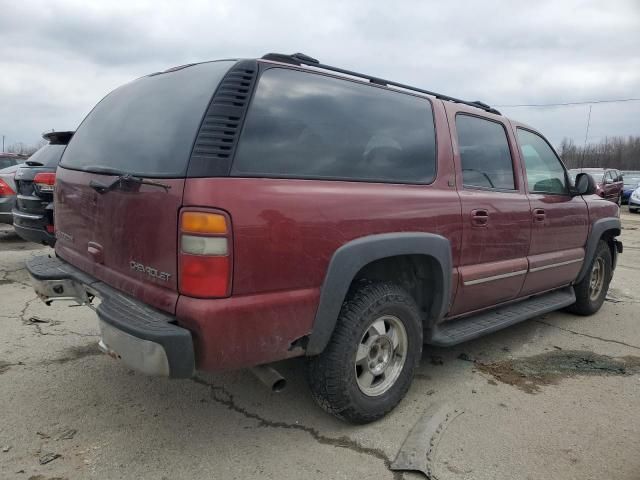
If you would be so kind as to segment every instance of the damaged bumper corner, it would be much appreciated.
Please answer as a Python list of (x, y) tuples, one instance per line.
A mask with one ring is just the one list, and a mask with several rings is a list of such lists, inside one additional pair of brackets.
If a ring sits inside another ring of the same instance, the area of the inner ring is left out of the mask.
[(174, 378), (191, 378), (195, 371), (195, 357), (192, 337), (189, 331), (175, 324), (176, 318), (154, 309), (114, 289), (58, 258), (44, 256), (30, 259), (26, 264), (35, 292), (48, 305), (57, 300), (71, 300), (79, 304), (93, 307), (91, 303), (94, 297), (102, 300), (95, 310), (98, 316), (101, 335), (99, 348), (112, 357), (120, 360), (128, 366), (147, 375), (167, 376)]

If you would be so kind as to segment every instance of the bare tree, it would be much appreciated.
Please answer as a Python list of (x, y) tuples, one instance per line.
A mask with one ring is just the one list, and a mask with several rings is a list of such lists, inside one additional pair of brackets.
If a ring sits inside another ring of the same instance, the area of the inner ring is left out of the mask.
[(564, 138), (559, 147), (559, 153), (566, 165), (570, 168), (605, 167), (623, 170), (640, 170), (640, 136), (630, 136), (626, 138), (622, 137), (607, 137), (598, 144), (589, 144), (583, 147), (575, 145), (572, 140)]
[(14, 153), (24, 155), (31, 155), (37, 151), (37, 150), (48, 143), (43, 139), (39, 141), (34, 145), (28, 145), (22, 142), (18, 142), (10, 145), (7, 147), (6, 152), (10, 153)]

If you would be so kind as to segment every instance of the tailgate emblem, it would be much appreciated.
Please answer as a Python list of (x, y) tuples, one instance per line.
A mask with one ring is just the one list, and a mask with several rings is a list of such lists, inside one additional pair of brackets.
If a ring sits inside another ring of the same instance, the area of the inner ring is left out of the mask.
[(131, 271), (132, 270), (144, 273), (148, 276), (166, 282), (170, 280), (171, 274), (165, 272), (161, 272), (157, 269), (149, 266), (146, 266), (131, 259), (130, 264)]

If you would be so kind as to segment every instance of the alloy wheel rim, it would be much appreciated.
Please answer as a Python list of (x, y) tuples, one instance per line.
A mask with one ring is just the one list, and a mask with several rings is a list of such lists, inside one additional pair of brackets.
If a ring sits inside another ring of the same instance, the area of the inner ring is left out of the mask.
[(589, 292), (590, 298), (593, 302), (598, 299), (601, 293), (603, 287), (605, 270), (604, 261), (600, 256), (594, 262), (591, 273), (590, 280), (590, 287)]
[(363, 394), (372, 397), (382, 395), (394, 385), (403, 370), (407, 355), (408, 343), (406, 330), (399, 318), (391, 315), (384, 315), (375, 319), (365, 331), (359, 342), (355, 357), (354, 367), (358, 387)]

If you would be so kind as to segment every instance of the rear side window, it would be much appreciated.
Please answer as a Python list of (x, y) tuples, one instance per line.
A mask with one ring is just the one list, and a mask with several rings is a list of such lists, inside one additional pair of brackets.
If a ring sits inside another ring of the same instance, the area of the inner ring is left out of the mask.
[(537, 134), (518, 128), (517, 133), (518, 142), (524, 159), (528, 186), (529, 191), (535, 193), (564, 194), (568, 193), (566, 181), (565, 170), (559, 159), (545, 140)]
[(515, 190), (513, 164), (505, 130), (501, 124), (481, 118), (459, 114), (456, 118), (456, 128), (458, 136), (463, 182), (464, 186), (479, 187), (503, 190)]
[(38, 162), (48, 167), (56, 167), (59, 162), (62, 155), (67, 145), (50, 144), (44, 146), (32, 155), (28, 160)]
[(435, 177), (435, 133), (431, 103), (426, 99), (320, 75), (273, 67), (262, 74), (245, 122), (232, 170), (232, 175), (355, 180), (406, 183), (430, 183)]
[(205, 111), (213, 94), (224, 75), (234, 63), (232, 60), (197, 64), (165, 73), (142, 77), (115, 90), (104, 98), (85, 119), (71, 140), (61, 162), (61, 166), (74, 169), (99, 172), (115, 171), (150, 177), (167, 177), (184, 176), (194, 141)]

